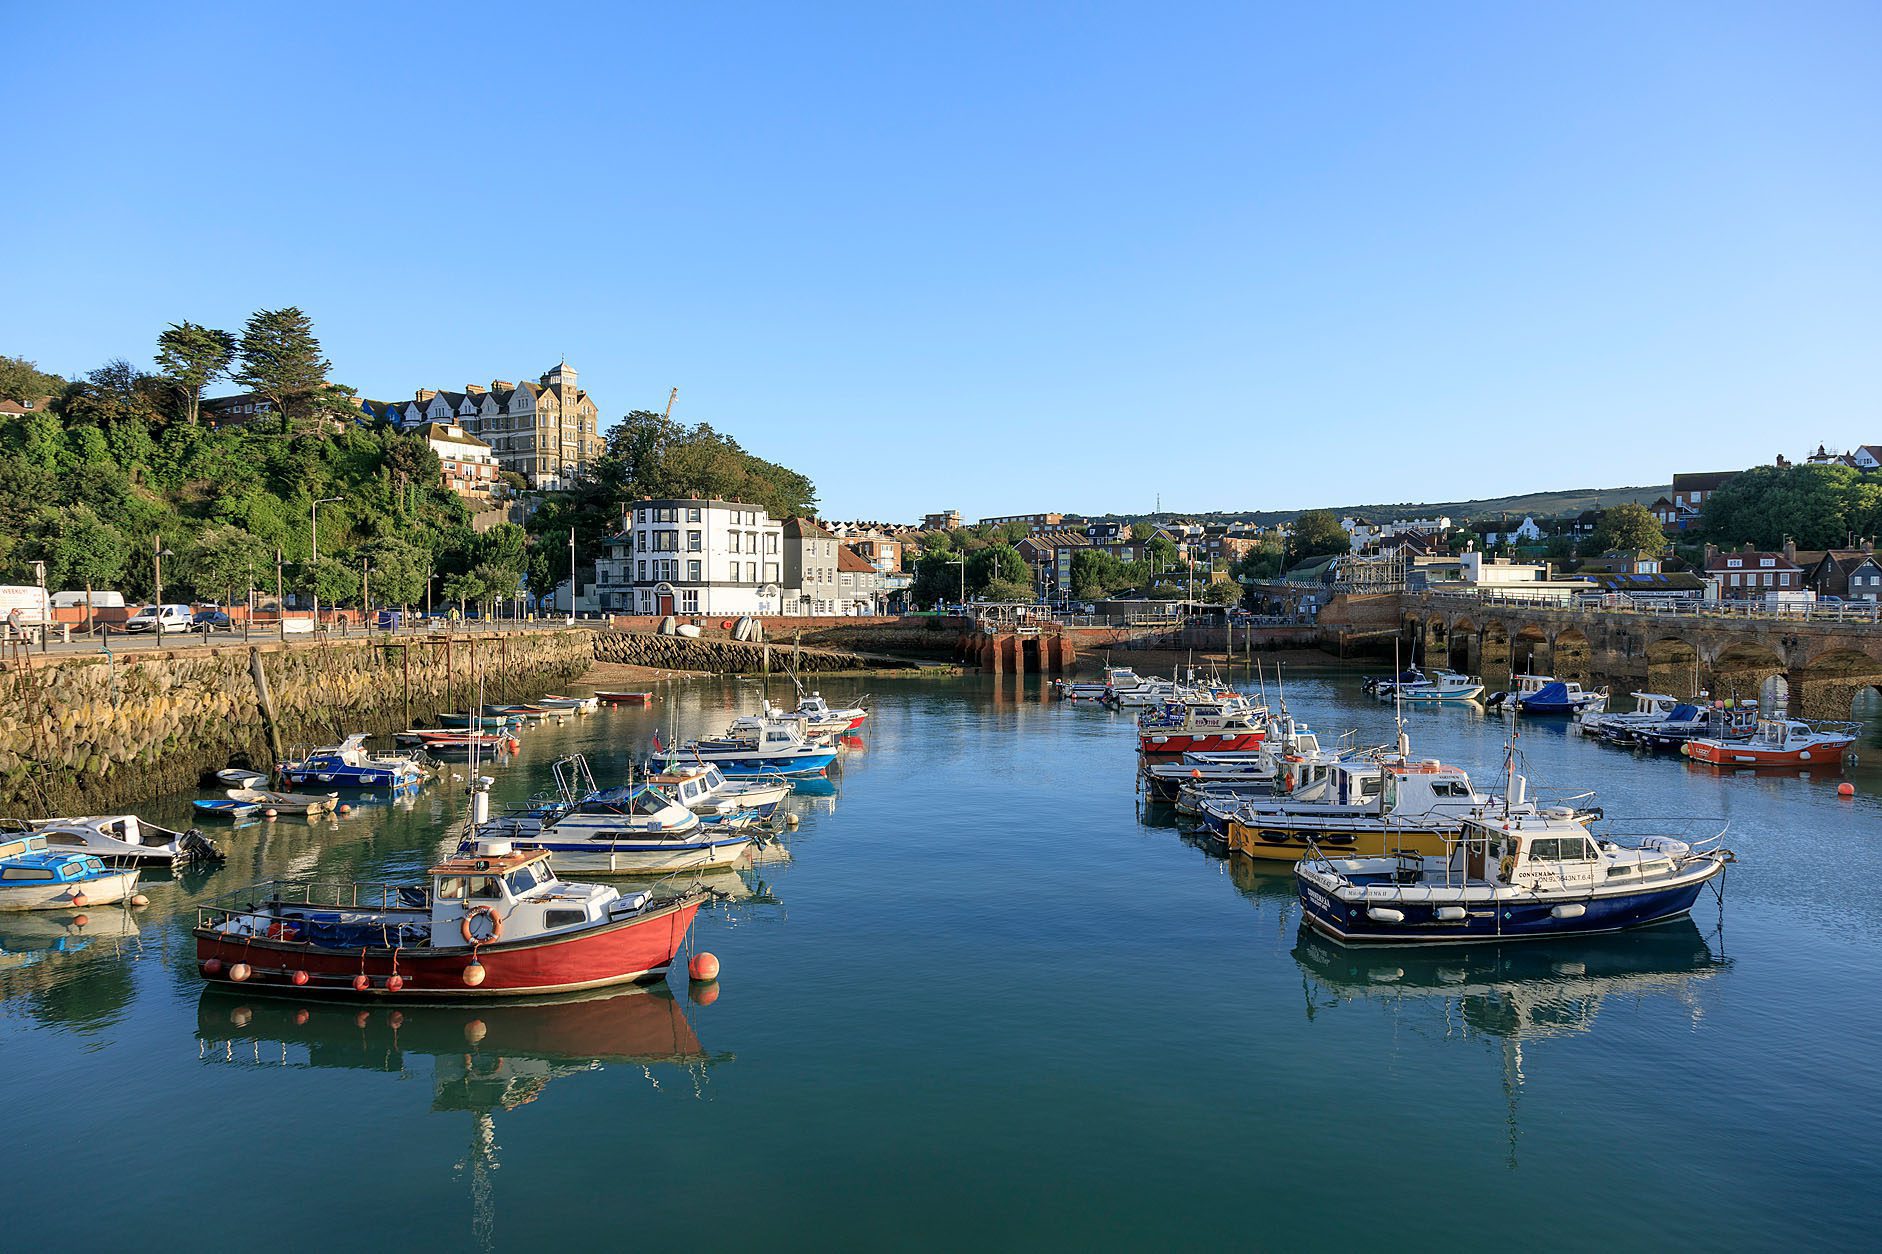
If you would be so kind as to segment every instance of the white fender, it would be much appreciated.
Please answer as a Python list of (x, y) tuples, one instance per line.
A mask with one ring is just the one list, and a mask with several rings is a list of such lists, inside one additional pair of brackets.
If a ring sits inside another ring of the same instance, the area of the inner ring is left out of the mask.
[(1369, 907), (1367, 911), (1368, 917), (1375, 922), (1396, 924), (1404, 921), (1405, 916), (1403, 912), (1397, 909), (1388, 907)]
[(1552, 907), (1551, 915), (1558, 919), (1572, 919), (1582, 917), (1586, 912), (1586, 906), (1581, 903), (1567, 903)]
[(1443, 922), (1454, 922), (1463, 921), (1467, 916), (1467, 910), (1462, 906), (1449, 905), (1437, 907), (1433, 913), (1435, 920)]

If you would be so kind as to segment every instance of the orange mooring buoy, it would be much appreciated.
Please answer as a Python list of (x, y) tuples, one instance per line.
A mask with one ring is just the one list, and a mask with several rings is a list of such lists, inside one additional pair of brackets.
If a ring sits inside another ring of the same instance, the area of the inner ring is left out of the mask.
[(720, 973), (720, 962), (711, 952), (701, 952), (694, 955), (689, 962), (688, 969), (690, 978), (695, 981), (708, 982), (716, 980)]

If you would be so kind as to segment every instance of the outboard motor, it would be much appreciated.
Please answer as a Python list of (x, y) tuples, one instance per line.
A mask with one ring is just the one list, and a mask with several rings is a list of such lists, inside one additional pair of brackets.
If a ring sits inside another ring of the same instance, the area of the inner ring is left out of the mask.
[(178, 837), (179, 860), (188, 863), (219, 864), (226, 860), (226, 854), (199, 829), (191, 827)]

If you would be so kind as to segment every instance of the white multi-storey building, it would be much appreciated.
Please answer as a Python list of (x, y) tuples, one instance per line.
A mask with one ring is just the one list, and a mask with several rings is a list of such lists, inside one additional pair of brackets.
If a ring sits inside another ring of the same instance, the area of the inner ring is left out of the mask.
[(697, 498), (638, 501), (632, 508), (625, 531), (609, 539), (607, 555), (597, 560), (596, 587), (602, 611), (627, 614), (737, 615), (779, 613), (782, 575), (782, 523), (770, 518), (762, 507), (740, 502)]

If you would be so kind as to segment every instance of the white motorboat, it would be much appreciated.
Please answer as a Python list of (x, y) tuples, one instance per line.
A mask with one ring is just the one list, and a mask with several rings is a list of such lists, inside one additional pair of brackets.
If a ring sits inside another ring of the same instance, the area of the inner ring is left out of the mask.
[(1408, 704), (1455, 704), (1476, 701), (1484, 692), (1484, 684), (1479, 680), (1461, 673), (1447, 670), (1439, 670), (1414, 682), (1393, 685), (1389, 691), (1383, 691), (1378, 694), (1385, 699), (1396, 699)]
[(88, 853), (101, 859), (107, 867), (170, 866), (221, 862), (225, 856), (207, 836), (193, 828), (178, 832), (144, 822), (133, 814), (109, 816), (90, 816), (25, 820), (25, 828), (44, 837), (51, 851)]
[(250, 769), (232, 767), (216, 771), (215, 775), (218, 781), (232, 788), (264, 788), (270, 781), (270, 776), (266, 773)]
[(688, 809), (699, 815), (729, 815), (749, 810), (761, 818), (770, 816), (793, 788), (791, 781), (779, 777), (774, 779), (757, 778), (730, 780), (715, 766), (697, 764), (691, 767), (675, 766), (663, 773), (651, 776), (648, 782), (667, 793)]
[(479, 840), (509, 839), (519, 851), (546, 851), (558, 867), (594, 874), (662, 874), (734, 865), (750, 848), (754, 839), (748, 830), (729, 831), (706, 822), (653, 785), (640, 784), (592, 792), (567, 807), (519, 823), (497, 817), (465, 834), (459, 852), (474, 852)]
[(311, 817), (336, 809), (339, 799), (339, 793), (284, 793), (248, 788), (228, 789), (226, 795), (232, 800), (258, 805), (278, 813), (304, 813)]

